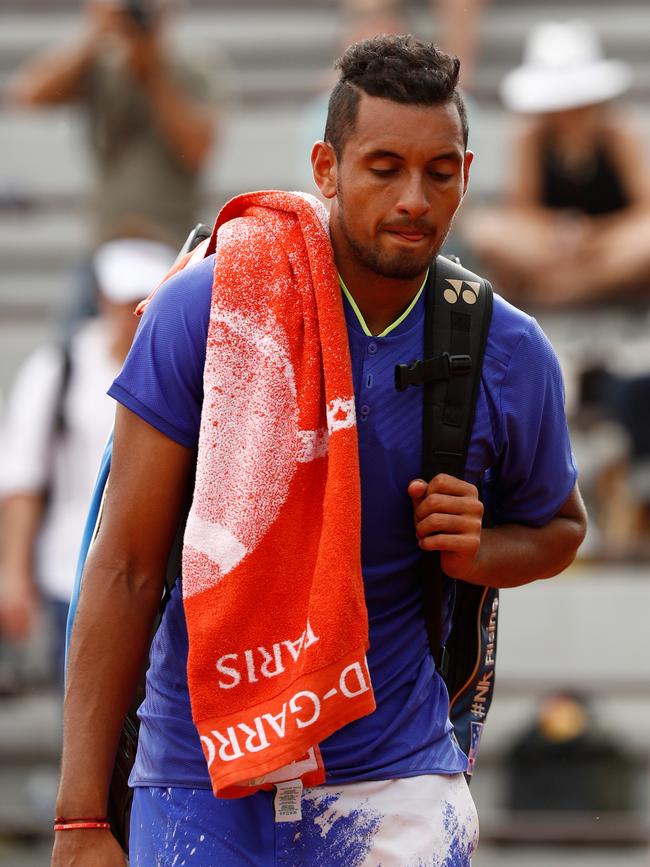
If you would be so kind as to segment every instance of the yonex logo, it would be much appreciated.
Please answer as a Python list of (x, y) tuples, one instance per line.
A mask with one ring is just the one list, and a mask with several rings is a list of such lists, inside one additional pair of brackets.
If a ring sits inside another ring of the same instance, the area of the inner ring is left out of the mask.
[(443, 296), (446, 301), (451, 304), (455, 304), (461, 297), (464, 302), (471, 305), (477, 302), (480, 289), (480, 282), (466, 281), (454, 279), (447, 279), (446, 282), (451, 285), (444, 290)]

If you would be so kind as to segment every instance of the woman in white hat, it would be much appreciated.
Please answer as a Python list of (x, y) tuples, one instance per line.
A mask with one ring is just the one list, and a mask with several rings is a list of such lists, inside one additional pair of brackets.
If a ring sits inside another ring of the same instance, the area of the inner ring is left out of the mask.
[(650, 171), (641, 141), (625, 113), (612, 101), (627, 90), (631, 82), (630, 67), (619, 61), (603, 59), (597, 34), (587, 22), (575, 21), (564, 23), (545, 22), (536, 26), (528, 35), (524, 64), (507, 75), (500, 89), (505, 106), (522, 117), (509, 170), (509, 181), (504, 208), (480, 210), (467, 217), (465, 229), (471, 245), (494, 276), (501, 290), (522, 304), (546, 306), (578, 305), (607, 300), (623, 300), (650, 289)]

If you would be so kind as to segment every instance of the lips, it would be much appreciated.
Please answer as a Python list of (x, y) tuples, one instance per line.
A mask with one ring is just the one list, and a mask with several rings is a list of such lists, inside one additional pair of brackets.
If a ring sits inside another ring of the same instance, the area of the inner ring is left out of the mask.
[(429, 237), (429, 233), (425, 233), (420, 231), (415, 231), (406, 229), (392, 228), (386, 228), (385, 231), (389, 234), (409, 243), (417, 243)]
[(408, 233), (398, 232), (397, 235), (405, 240), (410, 241), (416, 242), (422, 240), (425, 236), (424, 234)]

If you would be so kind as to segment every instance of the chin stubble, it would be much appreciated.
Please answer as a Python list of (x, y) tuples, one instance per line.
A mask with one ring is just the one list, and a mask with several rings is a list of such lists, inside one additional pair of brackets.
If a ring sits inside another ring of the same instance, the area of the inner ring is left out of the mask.
[(403, 280), (414, 279), (429, 267), (436, 257), (445, 239), (440, 243), (431, 255), (423, 259), (416, 259), (411, 255), (398, 256), (394, 258), (384, 255), (380, 251), (362, 245), (355, 239), (349, 227), (345, 214), (345, 210), (340, 188), (337, 184), (338, 216), (339, 224), (348, 245), (359, 261), (367, 268), (379, 276), (386, 278)]

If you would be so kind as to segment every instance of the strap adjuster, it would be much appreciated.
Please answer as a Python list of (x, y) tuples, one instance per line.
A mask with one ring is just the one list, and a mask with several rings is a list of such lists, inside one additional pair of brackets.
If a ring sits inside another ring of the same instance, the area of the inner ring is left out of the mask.
[(436, 667), (443, 679), (446, 679), (449, 672), (450, 656), (445, 644), (440, 647), (438, 658), (436, 661)]
[(409, 385), (418, 386), (430, 381), (448, 380), (455, 376), (468, 374), (472, 368), (472, 360), (470, 355), (451, 355), (446, 352), (441, 355), (421, 361), (414, 361), (407, 364), (399, 364), (395, 366), (395, 386), (398, 391), (404, 391)]

